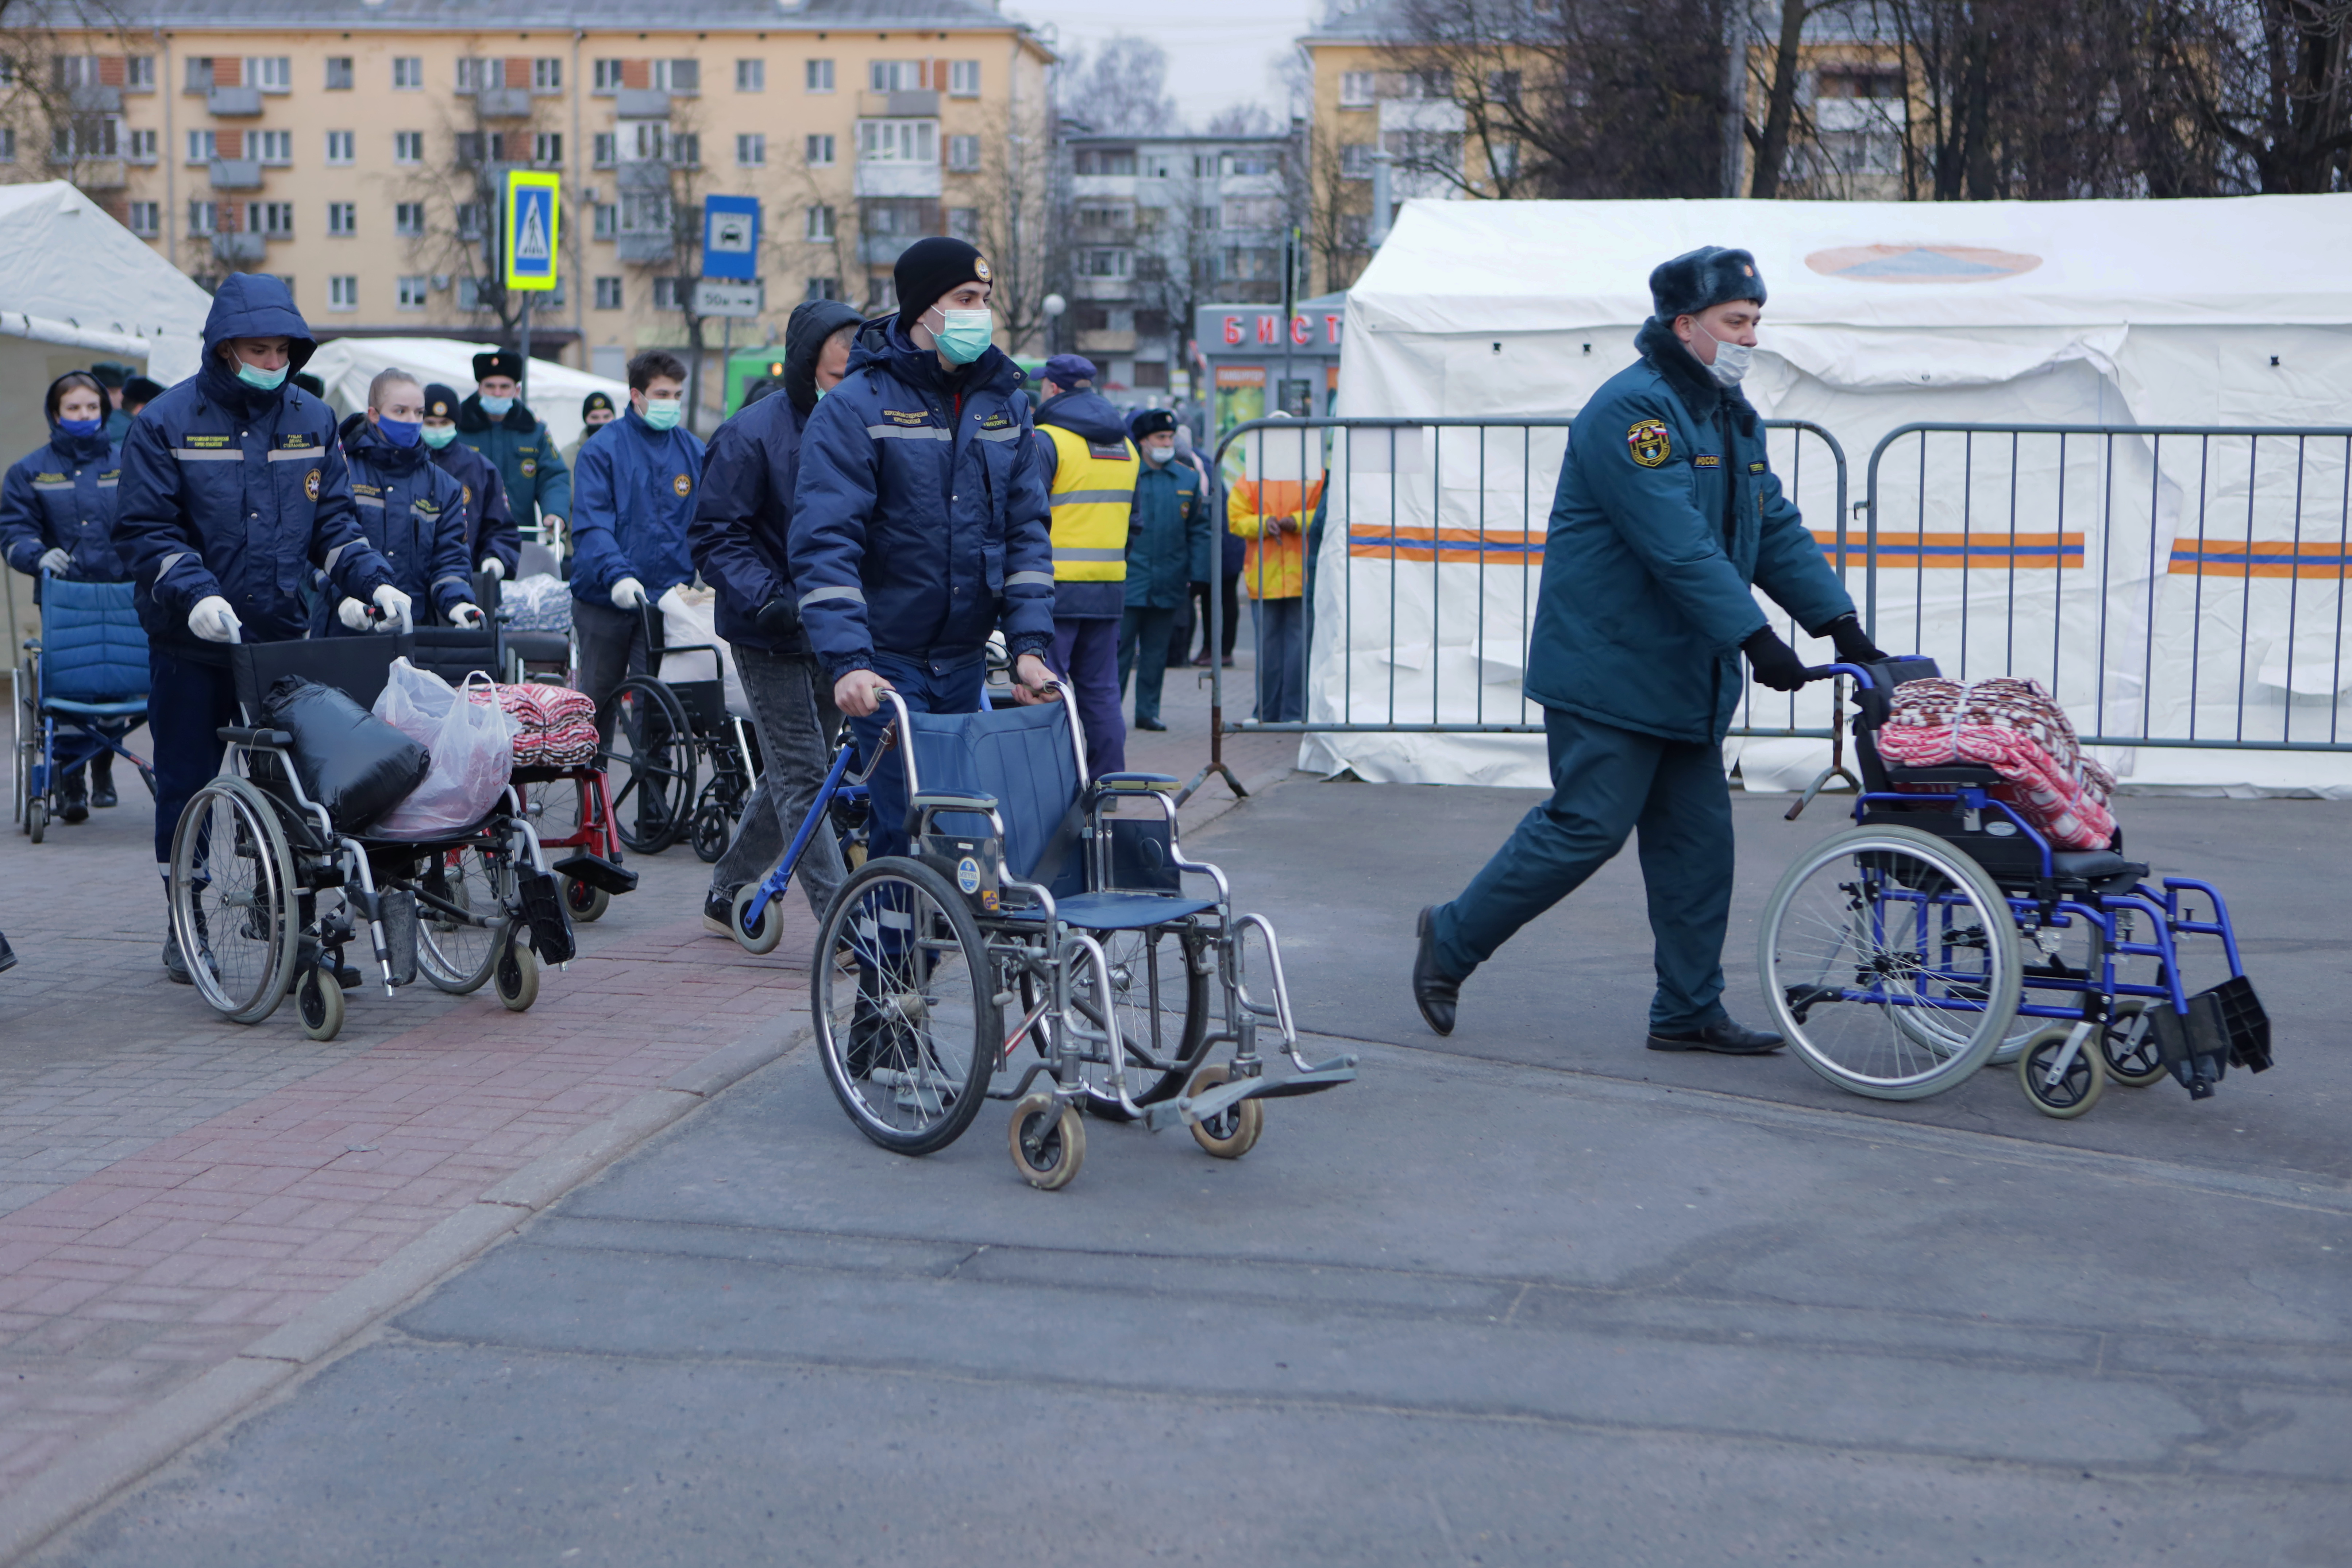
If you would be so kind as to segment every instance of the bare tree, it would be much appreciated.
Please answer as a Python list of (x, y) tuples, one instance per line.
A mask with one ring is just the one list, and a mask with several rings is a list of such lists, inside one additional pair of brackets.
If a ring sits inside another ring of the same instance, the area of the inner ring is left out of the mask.
[[(389, 180), (396, 214), (408, 208), (403, 241), (411, 262), (454, 290), (457, 308), (499, 341), (515, 341), (519, 337), (525, 296), (505, 286), (502, 230), (505, 174), (512, 166), (562, 165), (559, 142), (541, 143), (541, 136), (561, 137), (561, 132), (542, 129), (541, 121), (552, 120), (544, 102), (533, 97), (524, 116), (490, 115), (478, 94), (460, 94), (453, 112), (445, 109), (425, 159), (407, 172)], [(545, 301), (534, 295), (534, 309)]]
[[(2352, 0), (2171, 0), (2153, 6), (2152, 35), (2161, 87), (2156, 110), (2176, 108), (2190, 120), (2194, 133), (2160, 151), (2187, 152), (2191, 182), (2205, 183), (2197, 163), (2210, 162), (2212, 183), (2227, 188), (2303, 193), (2343, 191), (2352, 183)], [(2146, 161), (2170, 174), (2173, 165), (2152, 155)]]
[(1062, 113), (1097, 133), (1124, 134), (1166, 133), (1181, 122), (1175, 99), (1166, 92), (1167, 60), (1160, 46), (1146, 38), (1123, 34), (1113, 37), (1090, 52), (1081, 45), (1055, 72), (1055, 91)]
[(1055, 152), (1042, 117), (1024, 117), (1015, 107), (1006, 108), (1002, 135), (983, 139), (982, 165), (978, 183), (983, 198), (972, 215), (973, 232), (964, 235), (988, 257), (992, 276), (992, 306), (1014, 353), (1041, 341), (1048, 321), (1043, 304), (1048, 295), (1067, 289), (1070, 277), (1069, 214), (1061, 209), (1058, 183), (1053, 178)]

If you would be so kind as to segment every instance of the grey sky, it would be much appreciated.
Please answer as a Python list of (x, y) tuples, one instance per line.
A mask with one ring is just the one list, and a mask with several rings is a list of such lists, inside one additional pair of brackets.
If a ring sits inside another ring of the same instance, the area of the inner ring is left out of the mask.
[(1163, 5), (1113, 5), (1098, 0), (1004, 0), (1004, 10), (1038, 25), (1052, 24), (1063, 45), (1093, 45), (1120, 31), (1150, 37), (1168, 52), (1171, 88), (1186, 120), (1196, 125), (1229, 104), (1255, 100), (1278, 112), (1281, 107), (1268, 68), (1307, 28), (1321, 0), (1188, 0)]

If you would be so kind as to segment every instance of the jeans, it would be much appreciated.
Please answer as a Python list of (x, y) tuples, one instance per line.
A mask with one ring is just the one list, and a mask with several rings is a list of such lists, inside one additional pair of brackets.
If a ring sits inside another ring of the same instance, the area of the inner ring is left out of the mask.
[[(759, 739), (764, 767), (747, 801), (735, 838), (714, 869), (709, 895), (730, 900), (745, 883), (761, 880), (779, 862), (811, 810), (829, 769), (841, 720), (832, 702), (831, 689), (813, 658), (779, 654), (737, 643), (732, 649)], [(847, 873), (831, 824), (820, 824), (803, 850), (793, 873), (814, 911), (821, 917)]]
[(1267, 722), (1302, 721), (1306, 716), (1304, 601), (1297, 598), (1252, 601), (1256, 643), (1257, 677), (1257, 719)]
[(1138, 723), (1159, 721), (1169, 651), (1177, 610), (1170, 608), (1129, 607), (1124, 612), (1120, 624), (1118, 653), (1118, 674), (1121, 692), (1125, 691), (1130, 673), (1135, 676), (1135, 717)]
[(1618, 852), (1637, 829), (1657, 981), (1650, 1015), (1653, 1031), (1678, 1033), (1724, 1020), (1722, 958), (1733, 881), (1733, 836), (1727, 782), (1718, 745), (1672, 741), (1546, 708), (1545, 718), (1554, 795), (1530, 810), (1461, 895), (1433, 912), (1435, 957), (1448, 977), (1465, 978), (1518, 929), (1574, 891)]
[(168, 867), (178, 821), (194, 794), (219, 772), (224, 749), (216, 730), (239, 722), (232, 674), (226, 664), (213, 665), (173, 654), (151, 643), (148, 721), (156, 783), (153, 838), (158, 866)]
[[(887, 680), (911, 712), (968, 713), (980, 711), (985, 706), (985, 652), (925, 660), (876, 651), (873, 669)], [(907, 824), (908, 805), (903, 745), (883, 754), (869, 779), (869, 858), (906, 853), (910, 841)], [(856, 740), (860, 763), (874, 757), (883, 731), (896, 721), (896, 710), (886, 699), (872, 716), (847, 720)]]
[[(1222, 608), (1221, 655), (1229, 658), (1234, 654), (1238, 632), (1240, 573), (1225, 574), (1222, 580)], [(1198, 657), (1205, 660), (1209, 653), (1212, 584), (1195, 580), (1189, 586), (1194, 607), (1193, 620), (1199, 629), (1200, 647)], [(1183, 647), (1191, 647), (1189, 636)]]
[(1070, 684), (1086, 739), (1087, 769), (1090, 779), (1124, 770), (1125, 722), (1121, 711), (1118, 651), (1120, 623), (1117, 619), (1055, 618), (1055, 639), (1047, 662)]

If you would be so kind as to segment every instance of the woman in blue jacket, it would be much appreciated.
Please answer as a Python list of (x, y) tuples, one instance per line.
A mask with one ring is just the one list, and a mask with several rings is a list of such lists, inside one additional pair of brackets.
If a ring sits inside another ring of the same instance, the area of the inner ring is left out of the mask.
[[(0, 486), (0, 545), (11, 568), (33, 577), (37, 604), (42, 573), (88, 581), (118, 582), (127, 578), (113, 545), (120, 478), (119, 450), (105, 434), (109, 398), (99, 382), (88, 372), (71, 371), (50, 383), (44, 406), (51, 439), (11, 466)], [(101, 749), (91, 758), (87, 779), (78, 765), (62, 778), (61, 821), (73, 824), (86, 820), (89, 805), (110, 808), (119, 802), (111, 778), (111, 753)]]
[[(436, 464), (420, 442), (425, 398), (418, 381), (402, 371), (387, 368), (371, 381), (368, 409), (346, 418), (339, 431), (351, 473), (353, 497), (371, 541), (392, 568), (395, 585), (445, 625), (478, 627), (483, 613), (474, 603), (467, 546), (472, 527), (463, 485)], [(370, 632), (374, 626), (367, 606), (355, 598), (343, 598), (329, 619), (322, 601), (319, 625), (329, 635)]]

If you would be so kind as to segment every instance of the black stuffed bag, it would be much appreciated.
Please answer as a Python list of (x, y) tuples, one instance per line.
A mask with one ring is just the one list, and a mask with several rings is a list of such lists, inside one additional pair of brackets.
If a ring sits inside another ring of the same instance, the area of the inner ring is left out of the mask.
[(338, 831), (360, 835), (425, 780), (431, 766), (427, 749), (359, 705), (345, 692), (290, 674), (273, 684), (263, 703), (263, 723), (293, 736), (292, 752), (299, 780), (308, 797), (324, 806)]

